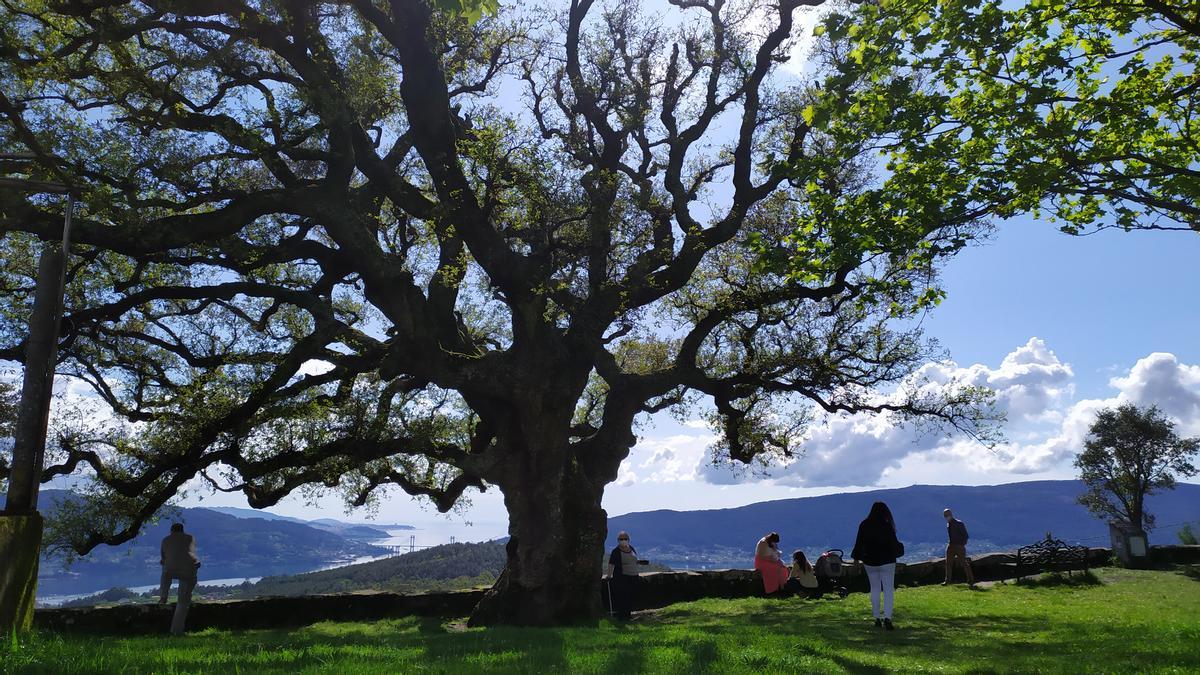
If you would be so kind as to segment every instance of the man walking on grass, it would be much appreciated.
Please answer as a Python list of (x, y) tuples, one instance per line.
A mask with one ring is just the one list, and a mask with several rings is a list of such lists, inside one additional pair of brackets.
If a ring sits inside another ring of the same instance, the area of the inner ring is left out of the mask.
[(954, 566), (955, 562), (960, 562), (964, 570), (965, 576), (969, 586), (974, 586), (974, 579), (969, 560), (966, 555), (966, 546), (968, 539), (968, 534), (966, 526), (961, 520), (954, 518), (952, 511), (948, 508), (943, 511), (943, 515), (947, 523), (948, 539), (945, 557), (945, 580), (941, 585), (948, 585), (952, 580)]
[(162, 568), (159, 599), (160, 604), (166, 604), (170, 587), (174, 578), (179, 580), (178, 598), (170, 629), (172, 635), (182, 635), (188, 610), (190, 606), (192, 591), (197, 582), (197, 571), (200, 565), (196, 552), (196, 544), (193, 536), (184, 532), (182, 523), (173, 523), (167, 536), (162, 540), (160, 564)]

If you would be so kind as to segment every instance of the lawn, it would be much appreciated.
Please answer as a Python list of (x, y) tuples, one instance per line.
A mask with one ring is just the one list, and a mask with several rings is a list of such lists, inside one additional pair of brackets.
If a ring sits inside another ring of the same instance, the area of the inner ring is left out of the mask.
[(1035, 584), (1005, 584), (973, 590), (960, 586), (898, 589), (896, 599), (896, 632), (883, 632), (870, 624), (868, 597), (857, 593), (843, 600), (709, 600), (680, 604), (641, 615), (632, 623), (556, 629), (463, 629), (462, 623), (413, 618), (373, 623), (323, 623), (296, 630), (206, 631), (179, 638), (163, 636), (127, 637), (37, 634), (17, 647), (0, 647), (0, 671), (72, 673), (156, 672), (160, 673), (313, 672), (343, 673), (598, 672), (730, 673), (735, 672), (1200, 672), (1200, 578), (1194, 569), (1149, 572), (1107, 568), (1084, 582), (1059, 583), (1052, 578)]

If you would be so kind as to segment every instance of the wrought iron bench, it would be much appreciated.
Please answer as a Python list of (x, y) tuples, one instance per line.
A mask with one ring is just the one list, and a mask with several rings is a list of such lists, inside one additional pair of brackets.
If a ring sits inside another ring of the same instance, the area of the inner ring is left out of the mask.
[(1011, 564), (1015, 569), (1015, 576), (1019, 579), (1024, 575), (1054, 571), (1066, 571), (1069, 577), (1073, 571), (1088, 571), (1089, 551), (1086, 546), (1072, 545), (1051, 537), (1048, 533), (1046, 538), (1036, 543), (1021, 547), (1017, 551), (1015, 562)]

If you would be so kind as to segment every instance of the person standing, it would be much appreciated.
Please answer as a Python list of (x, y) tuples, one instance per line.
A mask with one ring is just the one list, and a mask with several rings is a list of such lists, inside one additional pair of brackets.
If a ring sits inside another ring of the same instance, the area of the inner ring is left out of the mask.
[(949, 585), (952, 581), (954, 563), (960, 563), (964, 570), (964, 575), (970, 587), (974, 587), (974, 579), (969, 560), (966, 555), (966, 545), (968, 541), (968, 532), (964, 522), (954, 517), (951, 509), (947, 508), (942, 512), (947, 523), (948, 541), (945, 556), (945, 579), (941, 585)]
[(884, 502), (878, 501), (873, 504), (867, 517), (860, 524), (851, 557), (863, 564), (868, 579), (875, 626), (893, 630), (894, 626), (892, 621), (896, 559), (904, 553), (903, 544), (898, 540), (894, 520), (889, 508)]
[(178, 597), (170, 629), (172, 635), (183, 635), (187, 612), (190, 607), (192, 592), (197, 582), (197, 571), (201, 564), (197, 556), (195, 539), (192, 535), (185, 533), (181, 523), (173, 523), (167, 536), (162, 540), (160, 548), (160, 563), (162, 570), (160, 581), (159, 604), (165, 604), (173, 580), (178, 579), (179, 583)]
[(639, 578), (637, 553), (630, 543), (630, 535), (622, 530), (617, 536), (618, 544), (611, 552), (605, 577), (608, 587), (610, 610), (621, 620), (629, 620), (631, 615), (633, 594)]
[(763, 581), (765, 593), (769, 595), (777, 592), (783, 588), (789, 577), (788, 567), (784, 564), (778, 546), (781, 536), (776, 532), (770, 532), (757, 542), (754, 561), (754, 568), (759, 571)]

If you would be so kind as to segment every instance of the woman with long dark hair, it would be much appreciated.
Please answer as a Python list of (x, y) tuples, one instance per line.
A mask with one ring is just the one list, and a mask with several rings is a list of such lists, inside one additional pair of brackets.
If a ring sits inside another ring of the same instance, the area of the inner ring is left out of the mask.
[(863, 564), (869, 582), (873, 615), (876, 627), (883, 627), (889, 630), (894, 629), (892, 618), (896, 559), (904, 554), (904, 546), (898, 539), (892, 513), (884, 502), (878, 501), (873, 504), (867, 517), (860, 524), (851, 557)]
[(805, 597), (818, 598), (822, 595), (817, 578), (811, 565), (802, 550), (794, 550), (793, 555), (793, 563), (790, 569), (790, 575), (786, 583), (785, 588), (795, 594)]

